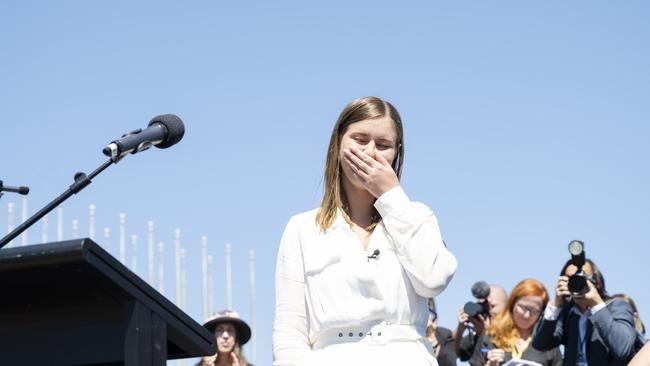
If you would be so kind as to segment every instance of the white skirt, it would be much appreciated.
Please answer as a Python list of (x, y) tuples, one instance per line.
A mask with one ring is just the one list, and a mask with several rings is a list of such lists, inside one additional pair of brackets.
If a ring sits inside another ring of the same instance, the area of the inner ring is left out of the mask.
[(313, 349), (309, 366), (394, 366), (398, 365), (407, 366), (438, 366), (431, 345), (428, 340), (415, 332), (413, 327), (379, 326), (367, 331), (356, 329), (345, 329), (329, 331), (327, 335), (318, 341)]
[(431, 346), (424, 338), (423, 341), (390, 342), (383, 345), (372, 345), (362, 342), (334, 344), (327, 346), (312, 353), (313, 361), (311, 366), (394, 366), (398, 365), (407, 366), (439, 366), (435, 358), (434, 358)]

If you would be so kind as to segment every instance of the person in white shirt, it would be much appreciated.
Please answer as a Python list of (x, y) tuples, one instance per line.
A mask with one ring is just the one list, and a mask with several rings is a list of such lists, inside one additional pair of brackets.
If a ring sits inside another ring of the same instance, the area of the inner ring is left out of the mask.
[(350, 102), (341, 113), (334, 127), (326, 159), (324, 196), (320, 208), (291, 217), (281, 240), (277, 259), (275, 319), (273, 337), (274, 366), (347, 365), (437, 365), (431, 346), (425, 337), (429, 314), (427, 300), (441, 293), (450, 281), (457, 267), (457, 261), (443, 243), (436, 218), (427, 206), (410, 200), (400, 185), (404, 151), (402, 122), (397, 110), (388, 102), (376, 97), (363, 97)]

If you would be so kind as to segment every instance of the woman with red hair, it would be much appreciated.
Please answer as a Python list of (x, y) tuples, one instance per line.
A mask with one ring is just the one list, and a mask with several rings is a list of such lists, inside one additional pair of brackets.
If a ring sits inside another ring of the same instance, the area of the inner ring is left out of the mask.
[(558, 366), (562, 364), (562, 356), (558, 348), (545, 351), (540, 351), (534, 348), (530, 344), (534, 327), (549, 300), (549, 294), (542, 283), (533, 279), (525, 279), (516, 285), (512, 291), (505, 307), (493, 320), (490, 326), (481, 338), (469, 363), (473, 366), (497, 366), (512, 359), (532, 361), (545, 366)]

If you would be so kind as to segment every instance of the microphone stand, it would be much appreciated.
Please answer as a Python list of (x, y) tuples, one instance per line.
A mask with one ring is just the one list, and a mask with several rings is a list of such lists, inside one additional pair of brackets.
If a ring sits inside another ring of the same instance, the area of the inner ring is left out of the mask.
[(59, 196), (12, 231), (0, 240), (0, 249), (1, 249), (24, 231), (34, 224), (40, 219), (74, 194), (76, 194), (90, 184), (92, 179), (112, 164), (118, 162), (123, 156), (114, 156), (99, 167), (88, 176), (85, 173), (81, 172), (76, 173), (74, 177), (74, 183), (64, 192)]
[(23, 195), (25, 195), (29, 193), (29, 188), (24, 186), (14, 187), (5, 187), (4, 184), (3, 180), (0, 180), (0, 198), (4, 195), (3, 191), (7, 191), (17, 193)]

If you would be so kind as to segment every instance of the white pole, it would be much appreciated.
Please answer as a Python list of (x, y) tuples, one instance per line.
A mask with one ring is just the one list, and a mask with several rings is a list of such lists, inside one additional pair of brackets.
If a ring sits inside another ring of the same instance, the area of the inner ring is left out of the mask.
[(63, 207), (59, 206), (57, 209), (57, 236), (56, 234), (57, 241), (63, 241), (64, 229), (64, 228)]
[(95, 223), (96, 207), (94, 204), (90, 204), (88, 210), (89, 219), (88, 224), (89, 222), (88, 232), (88, 236), (91, 240), (95, 241)]
[(48, 215), (45, 215), (42, 219), (42, 234), (41, 241), (42, 243), (46, 243), (48, 242), (49, 224), (49, 220)]
[[(7, 206), (7, 232), (10, 233), (14, 228), (14, 204), (13, 202), (9, 202)], [(13, 242), (13, 240), (7, 244), (7, 247), (11, 247)]]
[(158, 291), (162, 294), (164, 295), (165, 288), (164, 287), (164, 246), (165, 248), (164, 242), (160, 241), (158, 244)]
[(126, 230), (125, 232), (126, 217), (125, 213), (120, 213), (119, 216), (119, 258), (121, 263), (125, 265), (125, 260), (126, 250), (125, 245), (126, 247)]
[(208, 282), (208, 306), (209, 312), (208, 316), (211, 314), (214, 309), (214, 293), (213, 288), (214, 284), (213, 273), (213, 258), (212, 254), (207, 256)]
[(176, 305), (182, 308), (181, 299), (182, 295), (181, 282), (181, 245), (180, 241), (181, 231), (180, 229), (175, 229), (174, 234), (175, 256), (175, 287)]
[(187, 291), (186, 262), (186, 249), (182, 247), (180, 252), (181, 258), (181, 305), (182, 303), (181, 309), (186, 312), (187, 306), (186, 300), (187, 300), (186, 294), (187, 296)]
[(227, 309), (233, 309), (232, 298), (232, 282), (231, 259), (231, 244), (227, 242), (225, 246), (226, 272), (226, 291)]
[(202, 289), (203, 311), (203, 319), (207, 319), (209, 317), (210, 313), (208, 295), (208, 281), (207, 244), (207, 237), (202, 235), (201, 240), (201, 253), (202, 285)]
[(137, 253), (138, 247), (137, 249), (138, 236), (136, 235), (132, 235), (131, 238), (131, 271), (135, 273), (137, 273)]
[[(27, 197), (22, 197), (22, 208), (21, 212), (22, 216), (22, 220), (21, 223), (23, 223), (27, 220), (28, 216), (27, 217), (28, 209), (28, 204)], [(27, 245), (28, 239), (28, 230), (25, 230), (21, 235), (21, 245)]]
[(110, 253), (110, 228), (108, 227), (104, 227), (103, 231), (104, 245), (104, 249), (108, 252)]
[(79, 220), (77, 219), (73, 219), (72, 222), (72, 239), (77, 239), (78, 237)]
[(250, 315), (252, 335), (251, 340), (251, 348), (252, 362), (256, 364), (256, 305), (255, 274), (255, 267), (254, 263), (255, 259), (255, 254), (254, 250), (249, 250), (249, 274), (250, 296)]
[(147, 226), (147, 244), (148, 248), (147, 267), (147, 272), (148, 274), (147, 279), (149, 284), (153, 287), (154, 281), (154, 259), (155, 261), (154, 254), (154, 221), (148, 221)]

